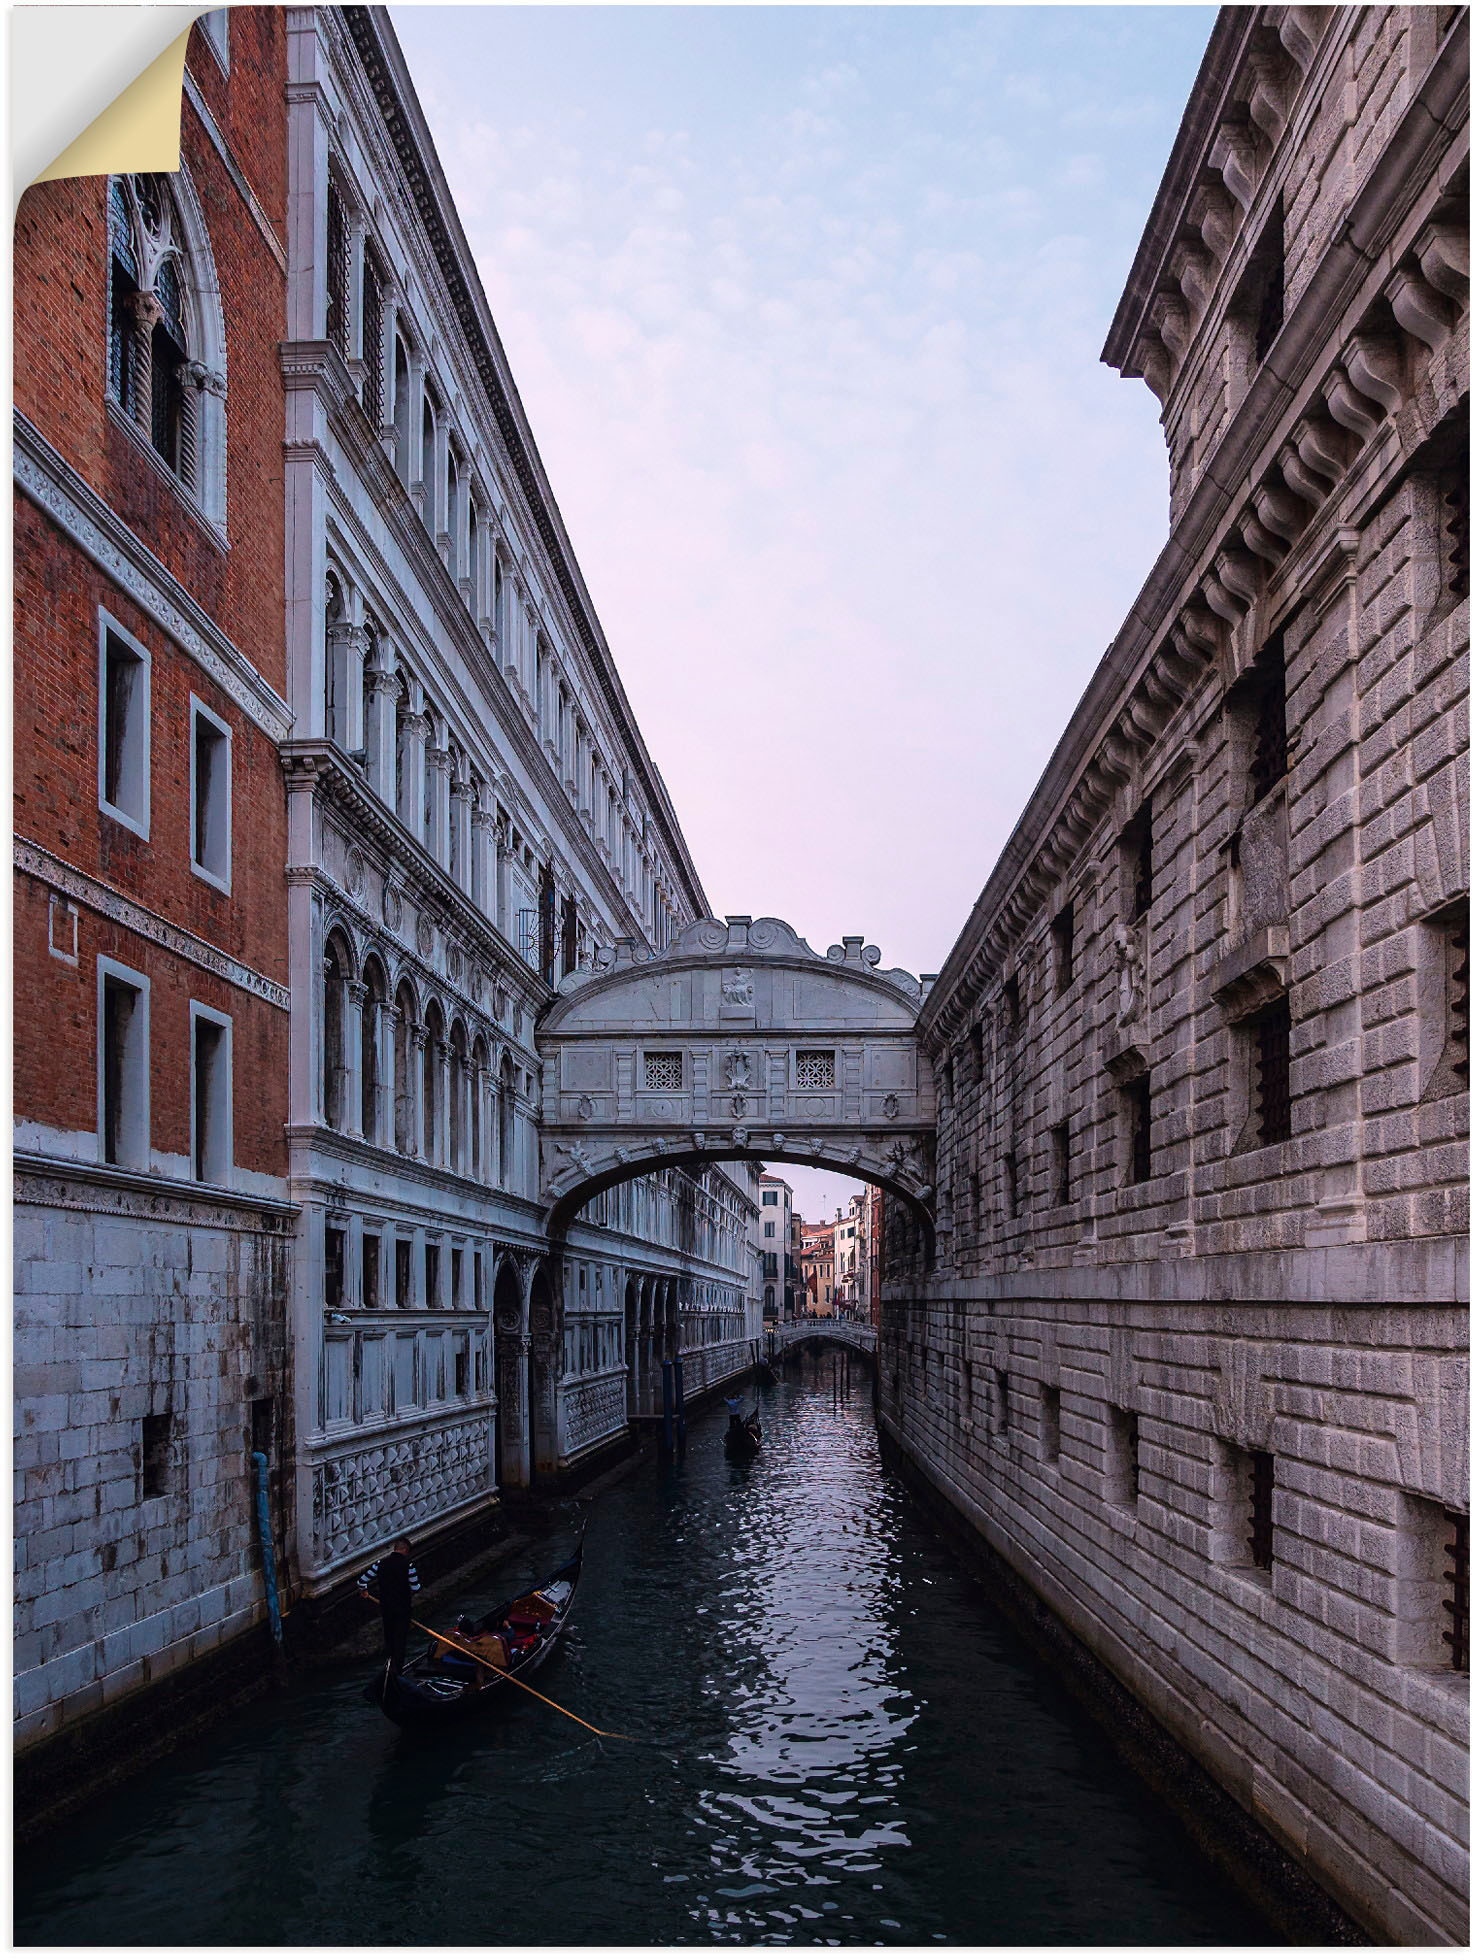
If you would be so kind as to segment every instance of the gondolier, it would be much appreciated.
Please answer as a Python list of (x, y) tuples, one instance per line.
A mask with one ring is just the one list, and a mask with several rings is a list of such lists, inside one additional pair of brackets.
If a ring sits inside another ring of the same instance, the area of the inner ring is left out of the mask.
[(395, 1540), (391, 1552), (375, 1561), (358, 1581), (360, 1596), (377, 1600), (381, 1613), (389, 1678), (396, 1678), (402, 1670), (412, 1618), (414, 1596), (420, 1589), (420, 1581), (411, 1558), (412, 1547), (409, 1538), (402, 1536)]

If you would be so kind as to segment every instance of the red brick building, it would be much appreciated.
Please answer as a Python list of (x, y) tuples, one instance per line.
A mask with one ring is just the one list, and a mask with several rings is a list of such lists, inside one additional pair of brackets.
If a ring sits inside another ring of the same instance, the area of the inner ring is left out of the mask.
[[(195, 28), (189, 47), (178, 174), (54, 181), (25, 193), (15, 229), (15, 973), (18, 1739), (26, 1745), (260, 1626), (266, 1611), (252, 1517), (252, 1451), (279, 1463), (290, 1406), (283, 1312), (287, 1289), (285, 805), (277, 745), (289, 732), (284, 657), (283, 340), (286, 266), (285, 14), (237, 8)], [(277, 1531), (284, 1541), (286, 1492), (276, 1480)]]

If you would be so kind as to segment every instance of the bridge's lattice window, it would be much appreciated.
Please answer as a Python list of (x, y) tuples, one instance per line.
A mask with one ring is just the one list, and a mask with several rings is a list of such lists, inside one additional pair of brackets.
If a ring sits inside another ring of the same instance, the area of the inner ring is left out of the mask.
[(679, 1091), (683, 1089), (683, 1054), (679, 1052), (651, 1052), (644, 1055), (644, 1086), (646, 1090)]
[(798, 1050), (796, 1054), (795, 1087), (801, 1090), (833, 1089), (836, 1084), (835, 1050)]

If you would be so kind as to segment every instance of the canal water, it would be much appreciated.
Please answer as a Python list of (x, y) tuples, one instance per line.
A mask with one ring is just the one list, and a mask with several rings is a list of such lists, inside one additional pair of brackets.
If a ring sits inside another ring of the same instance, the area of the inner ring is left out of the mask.
[[(305, 1680), (244, 1710), (25, 1854), (15, 1872), (16, 1944), (1049, 1944), (1269, 1944), (1276, 1936), (1220, 1877), (990, 1605), (880, 1459), (865, 1369), (830, 1355), (761, 1395), (767, 1446), (751, 1467), (724, 1461), (721, 1411), (694, 1423), (682, 1467), (644, 1466), (589, 1505), (585, 1570), (572, 1628), (537, 1685), (587, 1719), (638, 1739), (603, 1743), (521, 1694), (467, 1735), (405, 1736), (360, 1698), (364, 1667)], [(567, 1554), (575, 1526), (569, 1523), (461, 1603), (484, 1609)]]

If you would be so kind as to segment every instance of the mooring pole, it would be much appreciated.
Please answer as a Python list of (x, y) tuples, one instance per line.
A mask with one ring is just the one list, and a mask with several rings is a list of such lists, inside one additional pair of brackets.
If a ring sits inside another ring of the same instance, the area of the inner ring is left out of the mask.
[(674, 1454), (674, 1371), (672, 1362), (667, 1358), (661, 1362), (662, 1376), (661, 1419), (661, 1451), (666, 1457)]
[(679, 1456), (683, 1458), (686, 1441), (686, 1428), (683, 1369), (682, 1357), (677, 1355), (673, 1362), (676, 1443)]

